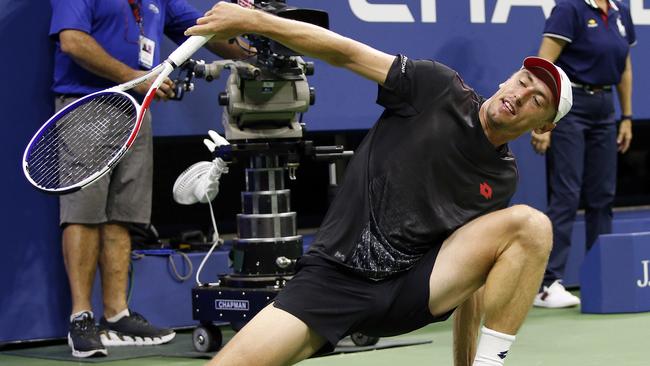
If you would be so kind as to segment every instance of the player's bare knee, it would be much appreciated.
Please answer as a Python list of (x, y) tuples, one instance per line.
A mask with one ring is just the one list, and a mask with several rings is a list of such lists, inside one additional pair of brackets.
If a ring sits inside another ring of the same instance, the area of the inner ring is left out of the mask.
[(516, 229), (517, 242), (521, 245), (531, 254), (537, 254), (542, 258), (547, 259), (552, 247), (552, 229), (551, 222), (545, 214), (529, 206), (521, 205), (511, 206), (512, 212), (511, 216)]

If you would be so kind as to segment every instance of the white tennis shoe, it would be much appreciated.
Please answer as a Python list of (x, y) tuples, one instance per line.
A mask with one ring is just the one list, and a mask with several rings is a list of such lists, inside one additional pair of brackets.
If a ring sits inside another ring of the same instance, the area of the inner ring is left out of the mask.
[(536, 295), (534, 301), (533, 305), (537, 307), (550, 308), (564, 308), (576, 306), (580, 304), (580, 299), (566, 290), (559, 280), (557, 280), (548, 287), (544, 286), (544, 291)]

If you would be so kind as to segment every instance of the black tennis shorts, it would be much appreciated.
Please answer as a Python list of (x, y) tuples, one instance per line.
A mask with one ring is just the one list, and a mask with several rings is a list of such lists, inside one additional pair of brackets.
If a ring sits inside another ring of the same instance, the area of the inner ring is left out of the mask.
[(296, 316), (315, 332), (326, 339), (327, 343), (318, 353), (332, 351), (340, 339), (352, 333), (360, 332), (366, 335), (383, 337), (403, 334), (420, 328), (428, 324), (448, 319), (453, 310), (439, 317), (434, 317), (428, 310), (429, 292), (429, 278), (438, 252), (437, 248), (427, 253), (412, 269), (380, 281), (375, 281), (359, 276), (343, 266), (314, 255), (303, 256), (297, 263), (297, 273), (277, 296), (274, 301), (274, 306)]

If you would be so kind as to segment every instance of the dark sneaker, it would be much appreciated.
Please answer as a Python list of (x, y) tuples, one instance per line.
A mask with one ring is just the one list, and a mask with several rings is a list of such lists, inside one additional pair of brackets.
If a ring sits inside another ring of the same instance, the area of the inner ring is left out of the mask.
[(68, 339), (68, 343), (72, 351), (72, 355), (75, 357), (84, 358), (94, 356), (107, 356), (107, 350), (102, 344), (99, 333), (99, 330), (95, 323), (93, 316), (91, 312), (86, 311), (73, 319), (69, 326)]
[(169, 342), (175, 337), (175, 332), (171, 329), (164, 329), (153, 326), (141, 315), (130, 310), (130, 315), (125, 317), (114, 323), (110, 323), (103, 316), (100, 321), (100, 326), (103, 331), (101, 335), (101, 341), (104, 346), (141, 345), (157, 345)]

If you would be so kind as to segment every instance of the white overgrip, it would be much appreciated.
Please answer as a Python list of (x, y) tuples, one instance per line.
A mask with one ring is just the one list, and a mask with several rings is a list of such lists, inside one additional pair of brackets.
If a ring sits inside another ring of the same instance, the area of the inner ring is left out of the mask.
[(170, 55), (167, 60), (172, 62), (175, 67), (179, 66), (189, 58), (210, 39), (214, 35), (207, 35), (205, 36), (191, 36), (173, 52)]

